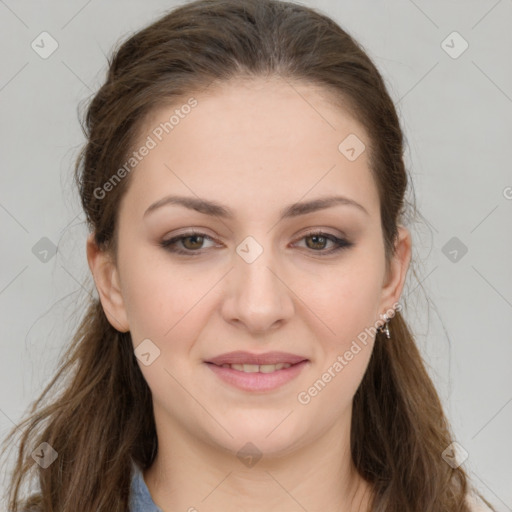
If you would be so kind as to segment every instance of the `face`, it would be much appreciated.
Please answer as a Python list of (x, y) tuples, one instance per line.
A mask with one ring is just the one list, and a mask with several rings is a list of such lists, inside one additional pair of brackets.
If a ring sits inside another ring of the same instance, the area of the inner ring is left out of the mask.
[[(156, 143), (136, 166), (119, 211), (117, 266), (109, 267), (107, 258), (89, 245), (89, 260), (107, 316), (116, 329), (131, 332), (134, 348), (139, 347), (138, 364), (152, 392), (156, 421), (170, 433), (185, 432), (187, 436), (237, 452), (249, 440), (265, 454), (280, 454), (310, 442), (350, 418), (352, 400), (364, 374), (374, 343), (374, 335), (360, 336), (399, 300), (409, 260), (409, 233), (401, 227), (400, 242), (390, 272), (386, 273), (378, 194), (370, 170), (366, 150), (358, 156), (341, 144), (351, 133), (368, 146), (368, 137), (362, 126), (313, 86), (261, 80), (234, 82), (195, 97), (198, 103), (168, 133), (157, 130), (180, 105), (158, 109), (142, 129), (139, 147), (151, 138)], [(276, 351), (295, 355), (306, 362), (271, 373), (272, 366), (257, 374), (216, 367), (207, 361), (235, 350), (258, 355)], [(170, 195), (191, 201), (189, 205), (169, 200)], [(200, 199), (220, 208), (195, 205)]]

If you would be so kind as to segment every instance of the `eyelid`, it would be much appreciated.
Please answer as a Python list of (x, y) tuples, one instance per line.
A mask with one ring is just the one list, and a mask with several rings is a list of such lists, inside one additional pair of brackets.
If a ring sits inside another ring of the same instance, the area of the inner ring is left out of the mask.
[(327, 236), (340, 240), (347, 241), (348, 243), (348, 237), (343, 232), (339, 231), (336, 234), (329, 231), (330, 228), (324, 228), (318, 227), (320, 228), (311, 228), (304, 232), (299, 235), (298, 240), (300, 240), (305, 237), (314, 235)]
[(318, 236), (323, 237), (330, 241), (334, 244), (333, 248), (326, 250), (315, 250), (311, 249), (307, 252), (311, 252), (313, 254), (318, 253), (319, 256), (328, 256), (339, 251), (340, 250), (352, 247), (354, 243), (349, 241), (345, 234), (336, 235), (320, 228), (316, 228), (308, 231), (302, 234), (296, 241), (301, 241), (306, 238), (312, 236)]
[[(186, 238), (195, 236), (200, 237), (213, 242), (218, 242), (215, 238), (201, 231), (190, 229), (190, 230), (179, 233), (167, 239), (161, 241), (159, 244), (165, 248)], [(187, 254), (199, 253), (202, 250), (194, 251), (188, 250)]]
[[(339, 236), (322, 229), (323, 228), (311, 228), (306, 232), (302, 233), (300, 237), (297, 238), (295, 243), (299, 242), (308, 237), (316, 235), (325, 238), (333, 244), (333, 248), (326, 250), (324, 249), (316, 250), (305, 247), (306, 251), (314, 255), (316, 254), (320, 257), (327, 257), (340, 251), (351, 247), (355, 244), (349, 241), (344, 233)], [(183, 239), (195, 236), (214, 242), (218, 241), (206, 233), (192, 228), (159, 243), (167, 251), (180, 256), (200, 256), (207, 251), (203, 248), (196, 250), (184, 249), (173, 247)]]

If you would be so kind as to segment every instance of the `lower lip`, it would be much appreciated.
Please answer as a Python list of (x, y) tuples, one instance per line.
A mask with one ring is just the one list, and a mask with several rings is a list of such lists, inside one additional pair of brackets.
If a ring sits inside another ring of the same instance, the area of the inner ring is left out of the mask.
[(224, 381), (236, 387), (245, 391), (261, 392), (274, 390), (297, 377), (309, 362), (306, 360), (291, 366), (285, 369), (277, 370), (271, 373), (252, 372), (252, 373), (240, 371), (215, 365), (211, 363), (206, 363), (208, 367)]

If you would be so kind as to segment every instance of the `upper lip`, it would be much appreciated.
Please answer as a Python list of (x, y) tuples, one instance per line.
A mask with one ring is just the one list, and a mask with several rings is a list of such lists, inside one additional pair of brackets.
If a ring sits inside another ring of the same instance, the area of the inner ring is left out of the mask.
[(212, 363), (216, 365), (231, 364), (247, 364), (264, 365), (284, 363), (295, 364), (308, 359), (306, 357), (289, 353), (275, 351), (258, 354), (242, 351), (234, 351), (211, 358), (206, 361), (208, 363)]

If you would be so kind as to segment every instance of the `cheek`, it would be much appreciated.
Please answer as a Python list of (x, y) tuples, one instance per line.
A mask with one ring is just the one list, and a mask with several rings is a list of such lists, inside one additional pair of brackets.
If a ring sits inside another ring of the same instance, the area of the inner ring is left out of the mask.
[(381, 276), (378, 262), (362, 261), (328, 273), (322, 278), (310, 279), (302, 285), (302, 296), (308, 297), (305, 301), (308, 307), (314, 312), (321, 331), (329, 341), (340, 349), (366, 328), (373, 326), (378, 315), (378, 310), (381, 287)]
[(316, 370), (298, 398), (299, 403), (305, 405), (309, 414), (323, 416), (329, 421), (335, 421), (343, 411), (350, 407), (354, 396), (363, 378), (371, 356), (375, 339), (374, 327), (378, 309), (379, 281), (375, 274), (358, 272), (354, 270), (329, 281), (322, 294), (318, 289), (311, 297), (311, 304), (315, 314), (315, 332), (317, 341), (315, 355), (317, 361)]
[[(322, 372), (313, 377), (308, 387), (304, 389), (298, 394), (297, 399), (301, 407), (312, 417), (322, 417), (326, 425), (336, 422), (344, 413), (350, 409), (355, 394), (362, 381), (372, 353), (373, 343), (365, 344), (357, 343), (343, 352), (340, 351), (330, 358), (322, 368)], [(350, 360), (346, 356), (351, 353)]]
[(142, 247), (138, 244), (130, 244), (126, 241), (121, 254), (130, 255), (119, 262), (123, 286), (123, 298), (130, 325), (130, 330), (139, 336), (163, 338), (170, 330), (175, 330), (181, 321), (208, 290), (209, 280), (196, 279), (189, 273), (185, 273), (177, 267), (170, 265), (164, 250)]

